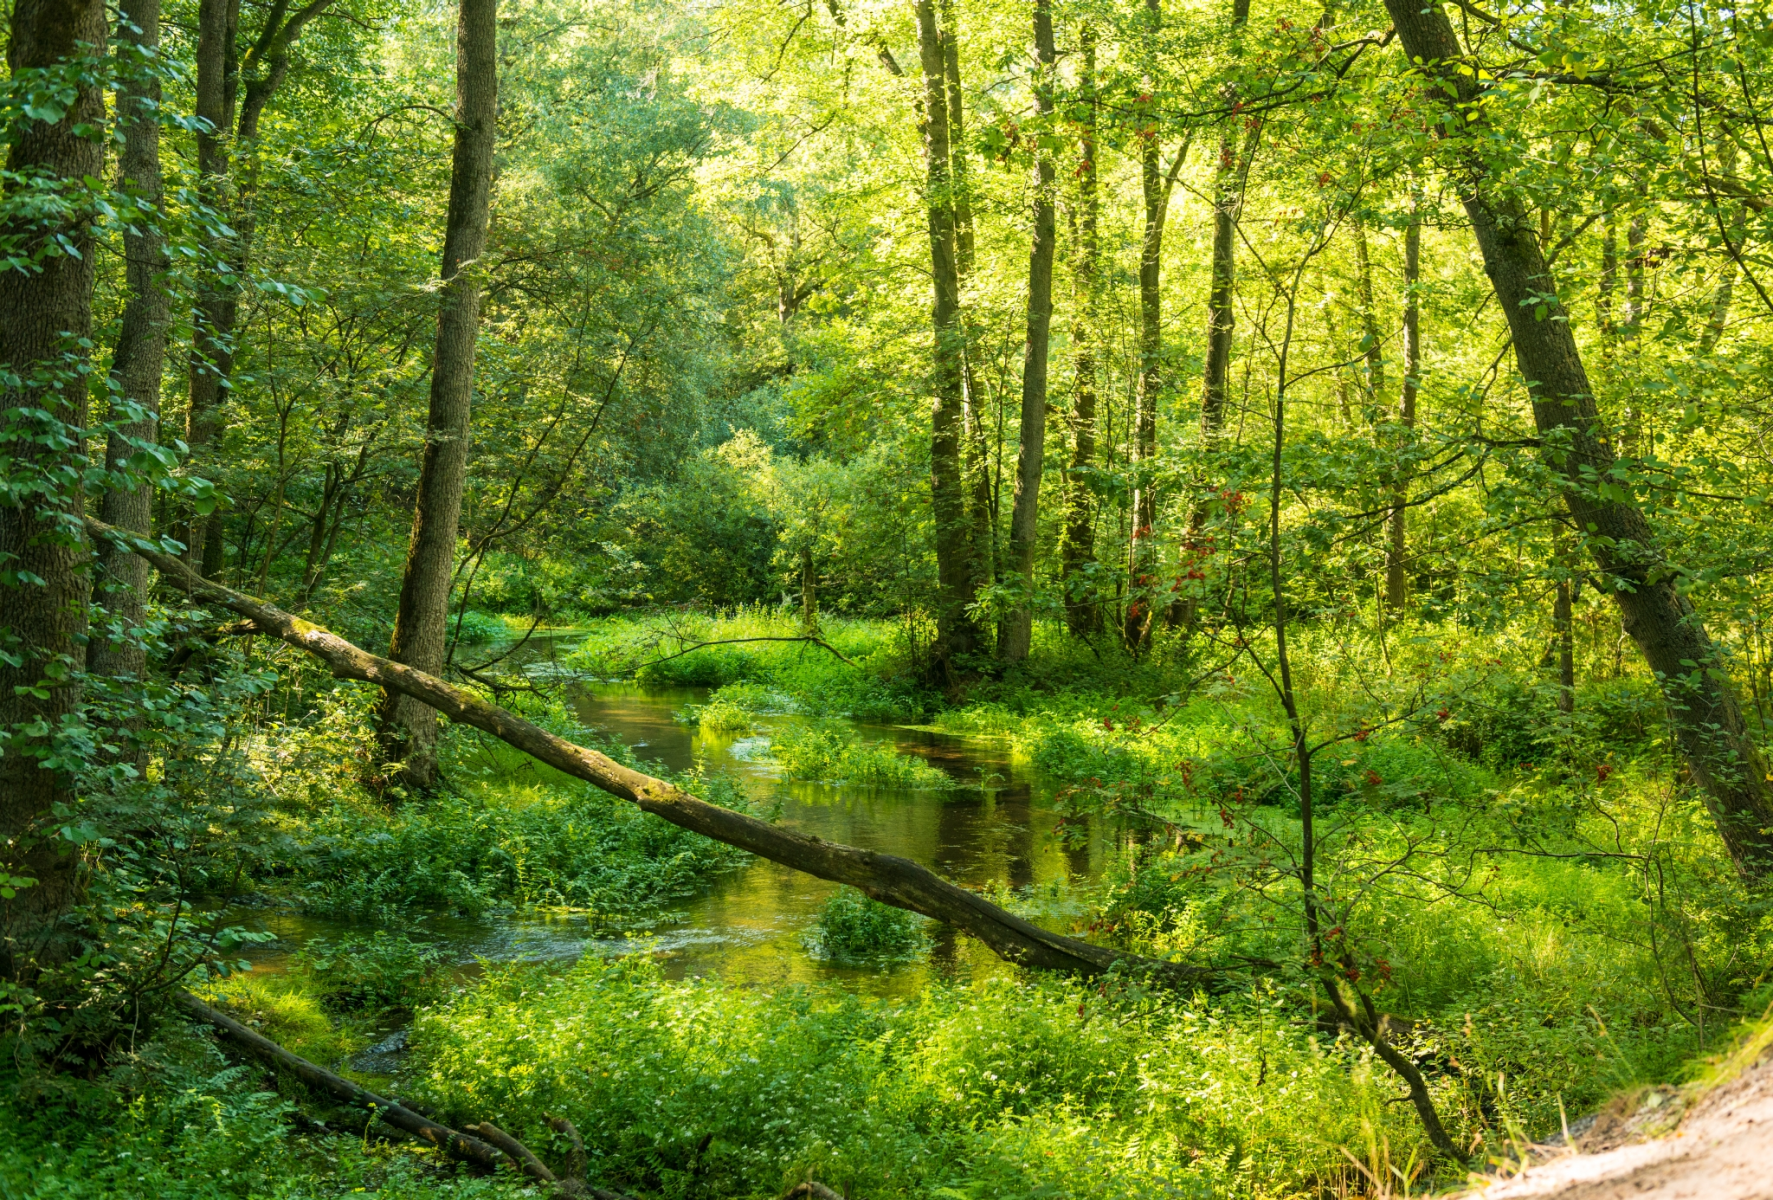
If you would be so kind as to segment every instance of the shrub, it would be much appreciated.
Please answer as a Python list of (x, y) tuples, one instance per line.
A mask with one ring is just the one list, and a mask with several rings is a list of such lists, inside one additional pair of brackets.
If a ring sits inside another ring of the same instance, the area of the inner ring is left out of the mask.
[(917, 914), (875, 901), (853, 888), (843, 885), (824, 905), (807, 940), (808, 948), (818, 957), (838, 961), (909, 959), (922, 954), (928, 947), (927, 920)]
[(443, 992), (446, 952), (432, 945), (415, 942), (402, 935), (378, 929), (369, 935), (347, 934), (335, 940), (322, 937), (313, 938), (292, 958), (291, 971), (306, 981), (311, 992), (332, 1008), (411, 1011), (437, 999)]
[(500, 640), (508, 636), (507, 625), (499, 617), (478, 611), (469, 611), (459, 615), (451, 614), (449, 630), (450, 635), (456, 637), (460, 643), (469, 645), (486, 643)]
[(862, 742), (851, 731), (835, 726), (817, 725), (780, 730), (771, 741), (771, 754), (790, 777), (819, 782), (901, 787), (925, 790), (946, 790), (959, 786), (952, 777), (915, 756), (898, 753), (889, 746)]

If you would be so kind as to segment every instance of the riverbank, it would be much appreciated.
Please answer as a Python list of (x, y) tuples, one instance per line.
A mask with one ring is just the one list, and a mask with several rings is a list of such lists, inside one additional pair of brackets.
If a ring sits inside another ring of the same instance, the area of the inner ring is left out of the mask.
[[(1319, 953), (1373, 1000), (1454, 1137), (1481, 1163), (1549, 1133), (1618, 1089), (1669, 1079), (1729, 1032), (1729, 1009), (1752, 998), (1764, 938), (1650, 725), (1629, 723), (1639, 688), (1626, 678), (1583, 692), (1575, 721), (1551, 719), (1530, 680), (1443, 659), (1404, 720), (1340, 691), (1330, 655), (1311, 660), (1322, 727), (1346, 734), (1313, 761), (1320, 910), (1317, 952), (1299, 914), (1302, 777), (1259, 674), (1225, 673), (1188, 692), (1182, 664), (1142, 660), (1096, 671), (1074, 657), (981, 684), (958, 704), (915, 691), (890, 629), (856, 622), (829, 635), (846, 660), (806, 642), (740, 643), (677, 655), (672, 678), (612, 684), (609, 647), (645, 643), (637, 622), (514, 659), (511, 679), (547, 683), (550, 698), (520, 699), (534, 718), (715, 800), (822, 838), (908, 856), (1054, 930), (1213, 968), (1225, 983), (1210, 994), (1158, 994), (1129, 979), (1083, 984), (1022, 973), (946, 927), (894, 926), (851, 892), (691, 836), (459, 728), (447, 740), (450, 791), (405, 799), (365, 791), (362, 697), (327, 692), (302, 726), (254, 744), (274, 832), (250, 878), (262, 902), (225, 915), (278, 939), (246, 950), (255, 967), (205, 992), (291, 1047), (460, 1123), (492, 1119), (547, 1155), (561, 1150), (542, 1117), (562, 1113), (595, 1135), (589, 1180), (644, 1196), (774, 1196), (809, 1174), (867, 1197), (1359, 1194), (1369, 1173), (1395, 1168), (1421, 1186), (1461, 1174), (1434, 1157), (1393, 1070), (1321, 1001)], [(305, 1195), (350, 1183), (391, 1196), (495, 1194), (500, 1182), (450, 1183), (403, 1147), (336, 1139), (355, 1119), (297, 1091), (264, 1096), (203, 1037), (169, 1020), (77, 1103), (102, 1111), (89, 1140), (36, 1144), (0, 1168), (12, 1195), (117, 1195), (115, 1178), (81, 1165), (120, 1155), (171, 1178), (207, 1152), (186, 1136), (195, 1096), (226, 1126), (230, 1158), (193, 1195)], [(65, 1171), (101, 1190), (44, 1192), (13, 1181)], [(694, 635), (777, 636), (756, 616)], [(854, 697), (924, 696), (889, 719)]]

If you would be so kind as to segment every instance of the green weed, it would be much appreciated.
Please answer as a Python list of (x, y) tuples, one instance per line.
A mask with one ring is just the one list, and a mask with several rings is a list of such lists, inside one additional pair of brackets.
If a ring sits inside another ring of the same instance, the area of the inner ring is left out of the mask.
[(888, 961), (915, 958), (928, 948), (927, 918), (871, 899), (855, 889), (845, 886), (834, 893), (822, 908), (807, 941), (810, 950), (819, 957), (835, 961)]
[(844, 783), (866, 786), (890, 786), (924, 790), (948, 790), (958, 786), (953, 777), (912, 755), (898, 753), (892, 747), (863, 741), (848, 729), (832, 726), (816, 725), (780, 729), (771, 740), (771, 755), (790, 777), (825, 783)]

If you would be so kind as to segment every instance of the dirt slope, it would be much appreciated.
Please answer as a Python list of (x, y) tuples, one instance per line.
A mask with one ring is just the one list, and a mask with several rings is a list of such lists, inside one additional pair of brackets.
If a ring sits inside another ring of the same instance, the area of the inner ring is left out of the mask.
[(1649, 1140), (1638, 1140), (1667, 1126), (1679, 1098), (1665, 1093), (1649, 1093), (1630, 1115), (1605, 1114), (1576, 1139), (1576, 1151), (1541, 1146), (1544, 1158), (1517, 1177), (1498, 1180), (1465, 1195), (1472, 1200), (1518, 1200), (1555, 1197), (1566, 1200), (1773, 1200), (1773, 1058), (1765, 1058), (1730, 1082), (1698, 1096), (1671, 1130)]

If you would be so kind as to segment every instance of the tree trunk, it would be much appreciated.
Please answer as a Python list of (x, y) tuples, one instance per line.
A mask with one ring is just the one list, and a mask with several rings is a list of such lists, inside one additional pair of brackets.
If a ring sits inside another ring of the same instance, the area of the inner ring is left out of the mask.
[[(273, 4), (258, 38), (242, 61), (238, 51), (239, 0), (200, 0), (196, 111), (212, 128), (198, 134), (199, 198), (228, 223), (232, 237), (213, 239), (207, 249), (215, 259), (201, 286), (195, 319), (186, 437), (193, 464), (213, 459), (225, 424), (225, 403), (235, 361), (240, 282), (245, 276), (255, 228), (253, 201), (256, 161), (253, 149), (262, 113), (288, 73), (290, 50), (307, 23), (330, 7), (332, 0), (312, 0), (291, 14), (287, 1)], [(194, 518), (183, 532), (189, 556), (202, 563), (203, 574), (214, 575), (221, 569), (224, 547), (220, 511), (207, 518)], [(229, 138), (241, 153), (242, 175), (235, 177)], [(238, 103), (243, 75), (246, 80), (244, 103)]]
[[(1178, 150), (1167, 177), (1161, 168), (1161, 141), (1154, 107), (1146, 118), (1151, 124), (1141, 131), (1141, 184), (1145, 211), (1139, 274), (1140, 315), (1139, 368), (1132, 456), (1135, 464), (1129, 556), (1129, 599), (1123, 636), (1128, 649), (1138, 652), (1148, 641), (1152, 624), (1158, 571), (1154, 530), (1156, 515), (1157, 399), (1162, 385), (1161, 260), (1163, 234), (1171, 192), (1189, 147), (1186, 140)], [(1157, 34), (1161, 24), (1160, 0), (1146, 0), (1148, 40), (1146, 60), (1153, 72), (1158, 60)], [(1155, 77), (1147, 85), (1155, 88)]]
[(1561, 713), (1569, 714), (1574, 711), (1573, 590), (1570, 579), (1566, 577), (1558, 579), (1554, 603), (1554, 624), (1557, 642), (1557, 656), (1558, 678), (1557, 707)]
[(812, 547), (810, 543), (802, 546), (800, 551), (801, 581), (801, 635), (807, 637), (816, 637), (819, 629), (816, 589), (816, 574)]
[[(139, 408), (139, 417), (113, 412), (106, 448), (106, 466), (119, 473), (136, 451), (134, 444), (157, 442), (161, 390), (171, 302), (163, 280), (169, 261), (161, 228), (163, 185), (159, 154), (160, 65), (158, 61), (160, 0), (128, 0), (118, 30), (120, 72), (126, 80), (117, 100), (118, 121), (124, 137), (119, 163), (119, 189), (132, 194), (149, 213), (124, 225), (127, 299), (111, 367), (112, 395)], [(145, 669), (145, 654), (139, 640), (149, 581), (148, 564), (137, 555), (106, 545), (98, 547), (97, 577), (104, 592), (101, 602), (109, 615), (108, 631), (95, 631), (87, 649), (87, 668), (92, 674), (140, 679)], [(152, 529), (152, 488), (141, 485), (107, 490), (100, 503), (104, 522), (145, 537)]]
[(1384, 391), (1384, 362), (1382, 341), (1377, 319), (1373, 273), (1366, 227), (1364, 222), (1357, 218), (1353, 223), (1357, 262), (1357, 289), (1361, 312), (1363, 352), (1367, 363), (1367, 391), (1369, 404), (1377, 408)]
[[(238, 77), (237, 39), (239, 0), (199, 0), (195, 114), (206, 125), (197, 131), (198, 202), (225, 219), (232, 212), (231, 141), (235, 117)], [(233, 334), (237, 313), (237, 299), (232, 276), (211, 260), (201, 278), (194, 317), (193, 346), (189, 364), (189, 389), (184, 436), (192, 469), (210, 469), (219, 436), (223, 393), (233, 369)], [(189, 558), (207, 575), (215, 575), (221, 566), (220, 511), (191, 516), (179, 532)], [(238, 248), (219, 236), (210, 237), (206, 249), (212, 259), (231, 264), (239, 259)]]
[[(426, 431), (416, 506), (389, 657), (432, 674), (442, 674), (445, 663), (447, 621), (465, 479), (481, 291), (475, 264), (486, 248), (497, 128), (497, 0), (460, 0), (457, 46), (457, 107), (450, 196), (440, 275), (443, 285), (437, 322)], [(400, 763), (396, 777), (408, 787), (430, 788), (438, 781), (436, 713), (413, 698), (389, 691), (377, 711), (383, 760)]]
[[(1235, 249), (1237, 221), (1243, 198), (1243, 184), (1259, 126), (1256, 118), (1249, 118), (1241, 156), (1233, 127), (1227, 127), (1221, 135), (1219, 163), (1214, 182), (1213, 226), (1200, 425), (1202, 454), (1210, 461), (1222, 437), (1235, 329), (1234, 302), (1236, 262)], [(1206, 514), (1202, 496), (1197, 494), (1190, 508), (1183, 550), (1191, 552), (1205, 523)], [(1172, 625), (1193, 622), (1193, 600), (1180, 600), (1170, 606), (1168, 618)], [(1233, 0), (1232, 29), (1235, 38), (1248, 20), (1250, 0)], [(1207, 481), (1197, 477), (1194, 490), (1202, 492)]]
[(978, 380), (978, 331), (968, 316), (968, 301), (975, 260), (975, 239), (965, 135), (964, 108), (960, 69), (958, 24), (952, 0), (942, 0), (941, 24), (950, 149), (950, 162), (955, 234), (957, 289), (963, 345), (963, 465), (967, 482), (975, 592), (996, 582), (996, 542), (982, 389)]
[[(1498, 191), (1476, 154), (1461, 157), (1460, 192), (1500, 305), (1509, 322), (1520, 375), (1530, 382), (1534, 412), (1547, 463), (1562, 477), (1565, 503), (1621, 613), (1623, 623), (1661, 684), (1679, 745), (1740, 875), (1748, 882), (1764, 880), (1773, 868), (1773, 797), (1764, 760), (1749, 735), (1726, 665), (1690, 602), (1678, 591), (1673, 573), (1642, 510), (1630, 499), (1598, 495), (1592, 480), (1608, 478), (1616, 460), (1603, 435), (1598, 409), (1568, 321), (1554, 308), (1543, 320), (1525, 300), (1548, 291), (1548, 271), (1529, 217), (1517, 201)], [(1477, 112), (1475, 79), (1457, 73), (1465, 65), (1463, 49), (1439, 3), (1419, 12), (1418, 0), (1385, 0), (1406, 55), (1423, 63), (1441, 102), (1458, 106), (1460, 127), (1482, 134), (1464, 114)]]
[[(1700, 355), (1711, 355), (1726, 330), (1738, 268), (1733, 258), (1727, 258), (1715, 289), (1705, 328), (1697, 345)], [(1719, 152), (1719, 172), (1726, 177), (1732, 176), (1736, 170), (1737, 148), (1734, 140), (1727, 137), (1722, 140)], [(1727, 244), (1741, 245), (1746, 225), (1748, 206), (1739, 203), (1727, 237)]]
[[(1406, 444), (1414, 437), (1421, 366), (1419, 282), (1420, 278), (1421, 200), (1419, 195), (1412, 198), (1412, 218), (1405, 232), (1403, 317), (1402, 324), (1403, 375), (1398, 416)], [(1407, 498), (1408, 478), (1400, 471), (1394, 490), (1388, 531), (1386, 593), (1388, 607), (1396, 613), (1407, 602)]]
[[(66, 771), (47, 767), (54, 730), (76, 712), (88, 590), (86, 548), (63, 522), (82, 513), (81, 494), (76, 487), (58, 495), (25, 494), (0, 508), (0, 625), (8, 652), (0, 666), (0, 873), (33, 881), (0, 905), (0, 978), (26, 982), (68, 950), (58, 921), (76, 895), (77, 858), (51, 825), (62, 823), (55, 810), (73, 799)], [(0, 428), (14, 477), (52, 479), (83, 469), (86, 449), (66, 434), (87, 424), (86, 379), (80, 368), (91, 326), (94, 238), (77, 182), (103, 171), (103, 141), (76, 126), (99, 127), (105, 116), (103, 91), (82, 82), (62, 120), (52, 122), (16, 115), (7, 167), (14, 177), (38, 176), (51, 185), (71, 180), (72, 209), (37, 218), (16, 208), (0, 229), (15, 253), (35, 258), (34, 270), (0, 270), (0, 380), (18, 379), (0, 384)], [(17, 0), (12, 10), (7, 61), (13, 76), (104, 52), (106, 14), (99, 0)]]
[[(1005, 662), (1019, 662), (1027, 657), (1031, 644), (1034, 567), (1038, 538), (1039, 495), (1044, 463), (1048, 361), (1052, 307), (1052, 272), (1056, 232), (1053, 198), (1054, 168), (1049, 154), (1036, 143), (1032, 220), (1017, 468), (1012, 507), (1010, 555), (1023, 595), (1022, 603), (1004, 619), (999, 638), (999, 654)], [(1038, 72), (1034, 96), (1043, 122), (1053, 114), (1052, 73), (1056, 59), (1049, 0), (1033, 0), (1033, 26)]]
[(1097, 98), (1095, 94), (1096, 33), (1087, 21), (1078, 32), (1082, 61), (1079, 85), (1084, 95), (1085, 118), (1079, 132), (1078, 192), (1074, 242), (1072, 346), (1074, 374), (1071, 415), (1072, 455), (1066, 482), (1066, 517), (1060, 558), (1068, 627), (1074, 635), (1083, 636), (1101, 629), (1101, 613), (1086, 569), (1095, 562), (1093, 493), (1088, 480), (1095, 460), (1097, 383), (1096, 341), (1098, 332), (1099, 203), (1096, 154)]
[(951, 685), (958, 679), (957, 661), (977, 650), (976, 626), (968, 610), (976, 578), (962, 449), (964, 390), (964, 335), (959, 322), (959, 278), (956, 254), (952, 160), (943, 41), (932, 0), (918, 0), (917, 9), (921, 66), (924, 78), (923, 125), (927, 170), (926, 201), (934, 294), (932, 309), (934, 385), (932, 398), (931, 487), (938, 572), (938, 661)]

